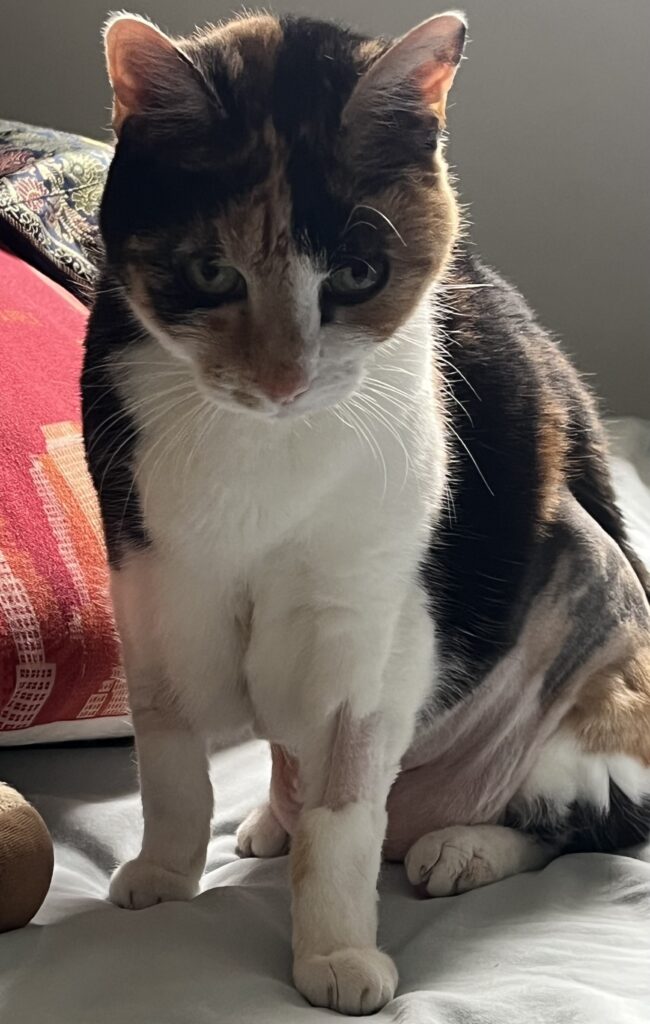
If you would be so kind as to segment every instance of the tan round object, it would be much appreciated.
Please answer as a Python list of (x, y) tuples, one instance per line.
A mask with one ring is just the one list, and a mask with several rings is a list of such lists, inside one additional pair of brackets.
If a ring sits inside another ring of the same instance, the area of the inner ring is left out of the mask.
[(40, 907), (48, 891), (52, 876), (54, 859), (52, 841), (46, 825), (38, 813), (17, 791), (0, 782), (0, 932), (22, 927), (28, 923)]

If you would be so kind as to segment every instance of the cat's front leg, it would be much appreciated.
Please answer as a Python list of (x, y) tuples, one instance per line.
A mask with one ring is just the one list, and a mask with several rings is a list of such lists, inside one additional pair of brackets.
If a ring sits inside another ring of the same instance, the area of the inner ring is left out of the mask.
[(168, 667), (159, 633), (161, 616), (160, 583), (151, 554), (134, 554), (127, 564), (112, 573), (111, 586), (114, 607), (122, 644), (137, 750), (144, 824), (142, 847), (138, 856), (119, 867), (111, 879), (110, 898), (115, 904), (131, 909), (139, 909), (168, 900), (187, 900), (196, 894), (205, 864), (213, 802), (205, 740), (184, 716), (168, 675)]
[(188, 900), (197, 894), (206, 859), (213, 800), (204, 740), (193, 731), (173, 707), (160, 680), (151, 685), (146, 677), (131, 671), (129, 685), (132, 704), (136, 702), (132, 712), (137, 747), (144, 826), (142, 848), (138, 856), (122, 865), (113, 875), (110, 886), (110, 898), (117, 905), (131, 909), (138, 909), (169, 900)]
[[(311, 1003), (354, 1015), (375, 1013), (393, 997), (399, 977), (390, 957), (377, 948), (377, 883), (386, 824), (386, 799), (401, 757), (411, 737), (416, 706), (431, 672), (432, 626), (417, 593), (406, 605), (394, 631), (389, 624), (371, 640), (372, 629), (359, 631), (365, 642), (357, 646), (359, 661), (354, 671), (349, 656), (355, 646), (353, 642), (342, 657), (343, 642), (329, 648), (333, 673), (347, 663), (349, 671), (349, 697), (327, 721), (309, 730), (299, 755), (301, 786), (304, 803), (291, 843), (294, 973), (295, 984)], [(387, 636), (393, 635), (393, 644), (381, 666)]]
[(384, 807), (389, 784), (384, 761), (382, 718), (378, 713), (358, 718), (347, 704), (338, 711), (331, 738), (312, 741), (312, 754), (302, 753), (300, 770), (304, 788), (312, 791), (298, 820), (291, 847), (294, 973), (295, 985), (311, 1003), (354, 1015), (374, 1013), (393, 997), (399, 978), (393, 961), (376, 947), (377, 909), (376, 886), (386, 822)]

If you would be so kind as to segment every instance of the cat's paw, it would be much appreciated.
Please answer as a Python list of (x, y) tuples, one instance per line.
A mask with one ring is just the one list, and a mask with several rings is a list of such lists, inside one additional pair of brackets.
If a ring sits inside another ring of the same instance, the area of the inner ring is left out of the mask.
[(184, 901), (192, 899), (198, 893), (198, 882), (195, 878), (173, 872), (142, 858), (136, 858), (121, 865), (112, 876), (109, 891), (109, 899), (118, 906), (129, 909), (142, 909), (165, 901)]
[(250, 812), (238, 829), (236, 835), (238, 853), (243, 857), (251, 857), (270, 858), (279, 856), (287, 852), (288, 846), (288, 835), (284, 829), (277, 820), (271, 808), (267, 803)]
[(357, 1016), (375, 1013), (393, 998), (398, 982), (398, 972), (393, 962), (386, 954), (375, 948), (346, 948), (334, 952), (329, 955), (316, 955), (295, 959), (293, 973), (295, 986), (312, 1005), (328, 1008), (343, 1014)]
[(416, 842), (410, 849), (404, 861), (409, 881), (425, 895), (439, 897), (462, 893), (498, 880), (503, 876), (499, 863), (498, 850), (492, 848), (480, 826), (455, 826), (428, 833)]

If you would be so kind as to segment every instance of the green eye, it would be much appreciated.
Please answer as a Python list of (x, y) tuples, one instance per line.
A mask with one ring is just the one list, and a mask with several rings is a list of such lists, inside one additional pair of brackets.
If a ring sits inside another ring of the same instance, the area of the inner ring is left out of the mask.
[(218, 300), (228, 300), (232, 301), (244, 298), (247, 293), (246, 281), (240, 272), (234, 267), (220, 264), (210, 257), (198, 256), (186, 263), (186, 274), (188, 281), (192, 288), (206, 296), (211, 296)]
[(382, 258), (375, 258), (372, 262), (360, 257), (348, 257), (345, 262), (341, 262), (332, 269), (326, 283), (330, 293), (336, 301), (348, 304), (365, 301), (378, 292), (385, 285), (387, 278), (387, 262)]

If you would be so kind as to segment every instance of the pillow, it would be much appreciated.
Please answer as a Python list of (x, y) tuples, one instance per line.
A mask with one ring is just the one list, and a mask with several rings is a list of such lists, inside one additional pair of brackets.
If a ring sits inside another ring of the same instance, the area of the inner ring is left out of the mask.
[(95, 738), (129, 734), (126, 689), (119, 656), (119, 647), (109, 603), (105, 552), (100, 518), (93, 487), (86, 468), (80, 430), (79, 378), (87, 311), (74, 297), (14, 255), (0, 248), (0, 744)]
[(98, 207), (113, 151), (111, 146), (67, 133), (0, 120), (0, 242), (61, 283), (85, 303), (89, 304), (101, 249), (98, 225)]

